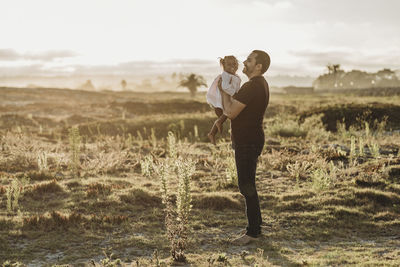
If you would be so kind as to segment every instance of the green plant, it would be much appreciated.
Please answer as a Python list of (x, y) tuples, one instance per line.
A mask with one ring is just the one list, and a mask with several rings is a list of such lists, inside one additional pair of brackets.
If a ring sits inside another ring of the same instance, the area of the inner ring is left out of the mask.
[(70, 154), (70, 169), (73, 173), (77, 173), (78, 169), (80, 165), (80, 151), (81, 137), (79, 134), (79, 130), (77, 127), (73, 127), (69, 129), (69, 134)]
[(326, 170), (322, 169), (315, 169), (311, 174), (312, 187), (318, 191), (326, 189), (330, 187), (331, 183), (330, 179), (329, 174)]
[[(167, 231), (167, 235), (170, 242), (171, 251), (171, 255), (174, 261), (179, 262), (186, 262), (185, 250), (186, 248), (189, 231), (189, 216), (192, 205), (191, 188), (190, 186), (191, 178), (195, 171), (195, 166), (196, 162), (190, 159), (184, 159), (180, 158), (169, 158), (155, 165), (154, 169), (160, 177), (161, 181), (161, 190), (164, 207), (165, 217), (165, 224)], [(176, 206), (175, 208), (169, 190), (168, 181), (171, 175), (174, 171), (178, 178), (178, 190), (177, 195)], [(172, 136), (174, 135), (169, 135), (170, 141), (170, 145), (174, 144)], [(173, 156), (176, 154), (172, 153), (170, 154)]]
[(29, 177), (28, 179), (25, 175), (21, 180), (17, 179), (13, 179), (10, 185), (8, 186), (6, 190), (7, 202), (7, 212), (12, 213), (18, 210), (19, 210), (19, 198), (23, 195), (25, 187), (29, 182)]
[(157, 140), (155, 132), (155, 129), (153, 128), (151, 128), (151, 131), (150, 140), (153, 148), (154, 146), (154, 148), (157, 147)]
[(360, 157), (364, 156), (364, 140), (360, 135), (359, 140), (359, 156), (362, 156)]
[(103, 254), (105, 255), (105, 258), (100, 261), (101, 265), (105, 267), (113, 267), (122, 266), (122, 261), (119, 259), (112, 260), (113, 254), (114, 253), (111, 253), (108, 255), (106, 250), (103, 250)]
[(168, 147), (168, 151), (169, 157), (173, 159), (177, 158), (177, 144), (175, 134), (169, 130), (167, 140)]
[(153, 157), (150, 155), (146, 155), (143, 160), (140, 160), (141, 171), (142, 175), (146, 176), (147, 177), (151, 177), (152, 173), (154, 169), (153, 164)]
[(368, 147), (372, 156), (375, 158), (379, 158), (380, 156), (380, 148), (378, 143), (376, 142), (371, 141), (368, 145)]
[(267, 263), (265, 259), (264, 258), (264, 250), (260, 248), (257, 248), (256, 252), (255, 259), (254, 267), (262, 267), (266, 266), (266, 262)]
[(370, 130), (369, 123), (367, 122), (365, 122), (365, 135), (367, 138), (370, 137)]
[(177, 171), (179, 182), (178, 188), (177, 205), (178, 213), (181, 220), (185, 222), (185, 226), (188, 221), (188, 217), (191, 209), (191, 202), (192, 200), (190, 191), (191, 191), (190, 185), (191, 181), (191, 178), (195, 171), (195, 163), (191, 158), (184, 160), (180, 158), (180, 159), (176, 161)]
[(195, 141), (198, 141), (199, 140), (199, 136), (198, 127), (197, 125), (194, 125), (194, 137)]
[(14, 262), (7, 260), (3, 262), (1, 266), (4, 267), (19, 267), (26, 266), (23, 263), (19, 262)]
[(229, 152), (226, 158), (225, 157), (226, 166), (225, 171), (226, 181), (227, 185), (231, 185), (236, 186), (238, 185), (238, 181), (237, 177), (236, 168), (235, 158), (234, 157), (233, 152)]
[(125, 139), (125, 147), (130, 148), (132, 147), (133, 143), (133, 138), (131, 134), (132, 133), (128, 133), (126, 138)]
[(386, 114), (380, 122), (379, 123), (376, 119), (375, 121), (375, 125), (376, 129), (375, 134), (376, 136), (380, 136), (383, 135), (384, 132), (387, 124), (388, 117)]
[(38, 155), (38, 167), (39, 171), (47, 171), (48, 169), (48, 162), (47, 153), (45, 151), (41, 151)]
[(290, 174), (292, 178), (295, 178), (297, 183), (299, 183), (300, 178), (303, 178), (309, 173), (311, 165), (309, 162), (305, 161), (299, 162), (297, 161), (293, 164), (287, 164), (286, 168)]
[(137, 131), (137, 138), (140, 145), (142, 145), (143, 141), (143, 137), (140, 131), (138, 129)]
[(350, 158), (352, 158), (356, 157), (357, 153), (356, 155), (356, 148), (355, 137), (353, 136), (351, 136), (350, 152)]

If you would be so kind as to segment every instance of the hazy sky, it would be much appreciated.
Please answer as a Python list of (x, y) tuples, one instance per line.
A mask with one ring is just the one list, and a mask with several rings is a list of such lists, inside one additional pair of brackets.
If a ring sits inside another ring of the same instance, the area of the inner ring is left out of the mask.
[(257, 0), (113, 0), (1, 0), (0, 7), (0, 75), (21, 73), (70, 72), (92, 68), (105, 71), (123, 71), (129, 68), (139, 70), (149, 65), (156, 66), (159, 61), (161, 66), (172, 70), (177, 59), (179, 64), (211, 66), (218, 65), (217, 57), (232, 54), (243, 60), (252, 49), (263, 49), (271, 55), (272, 63), (269, 74), (318, 75), (327, 63), (340, 63), (345, 70), (358, 69), (375, 71), (386, 67), (400, 69), (400, 0)]

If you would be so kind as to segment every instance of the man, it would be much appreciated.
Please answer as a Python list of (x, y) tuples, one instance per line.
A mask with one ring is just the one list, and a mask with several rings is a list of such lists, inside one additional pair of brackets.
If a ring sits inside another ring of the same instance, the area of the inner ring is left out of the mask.
[(232, 97), (223, 91), (219, 82), (219, 87), (223, 101), (224, 114), (231, 120), (231, 130), (232, 146), (235, 152), (235, 159), (237, 171), (239, 189), (241, 193), (245, 198), (248, 223), (245, 234), (235, 239), (234, 243), (241, 245), (246, 244), (257, 238), (261, 233), (261, 227), (262, 221), (259, 200), (255, 183), (255, 178), (258, 156), (260, 155), (264, 145), (263, 117), (269, 101), (269, 86), (265, 79), (262, 75), (266, 72), (270, 65), (270, 57), (266, 52), (258, 50), (254, 50), (244, 62), (243, 72), (250, 80), (242, 85), (241, 89)]

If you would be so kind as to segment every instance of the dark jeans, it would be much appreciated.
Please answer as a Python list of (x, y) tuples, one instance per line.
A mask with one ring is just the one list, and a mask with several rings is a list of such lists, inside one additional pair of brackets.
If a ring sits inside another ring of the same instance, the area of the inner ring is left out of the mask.
[(255, 177), (258, 158), (263, 148), (263, 144), (258, 145), (233, 145), (235, 152), (235, 157), (238, 179), (238, 184), (240, 192), (245, 198), (246, 206), (246, 213), (248, 221), (247, 231), (246, 234), (253, 237), (257, 237), (261, 232), (261, 227), (262, 221), (259, 200), (256, 188), (255, 181)]

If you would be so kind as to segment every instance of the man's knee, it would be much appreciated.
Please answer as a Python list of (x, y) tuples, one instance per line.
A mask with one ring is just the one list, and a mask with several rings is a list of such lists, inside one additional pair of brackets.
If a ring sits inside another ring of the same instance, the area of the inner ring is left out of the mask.
[(255, 185), (251, 184), (242, 184), (244, 185), (240, 185), (239, 188), (241, 194), (246, 197), (250, 197), (254, 196), (257, 192), (256, 193), (256, 189)]

